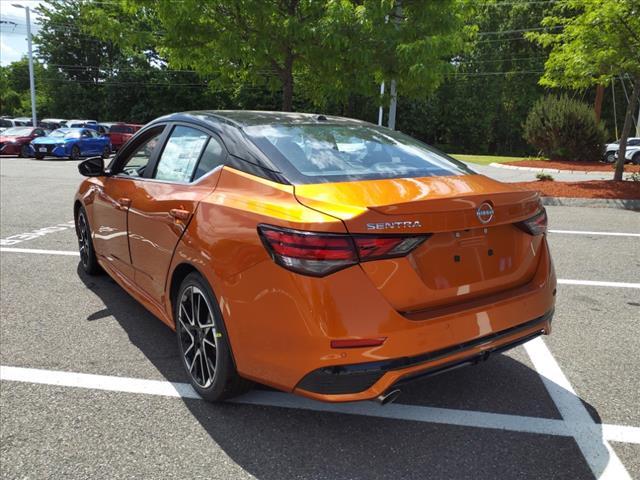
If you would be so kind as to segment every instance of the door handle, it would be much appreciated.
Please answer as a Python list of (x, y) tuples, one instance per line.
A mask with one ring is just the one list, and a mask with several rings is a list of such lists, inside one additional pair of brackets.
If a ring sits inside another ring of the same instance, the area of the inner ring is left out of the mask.
[(191, 216), (191, 212), (181, 209), (170, 209), (169, 214), (177, 221), (188, 222)]
[(123, 210), (124, 209), (129, 208), (131, 204), (131, 199), (123, 197), (117, 200), (117, 202)]

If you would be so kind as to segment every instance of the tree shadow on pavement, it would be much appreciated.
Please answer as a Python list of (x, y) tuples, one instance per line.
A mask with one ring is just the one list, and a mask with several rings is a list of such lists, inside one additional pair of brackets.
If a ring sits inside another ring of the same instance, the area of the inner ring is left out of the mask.
[[(259, 479), (278, 480), (289, 478), (319, 479), (348, 478), (352, 479), (471, 478), (595, 478), (573, 437), (411, 421), (327, 412), (232, 403), (210, 404), (201, 400), (182, 398), (192, 415), (234, 462)], [(398, 402), (405, 404), (557, 419), (561, 419), (537, 372), (522, 362), (503, 354), (497, 355), (480, 365), (456, 370), (406, 385)], [(104, 303), (105, 309), (87, 313), (87, 322), (113, 316), (134, 344), (169, 382), (189, 382), (180, 361), (174, 332), (147, 311), (107, 276), (89, 277), (78, 267), (79, 278)], [(597, 478), (607, 465), (609, 456), (603, 442), (600, 420), (595, 409), (584, 401), (586, 407), (596, 419), (597, 441), (592, 442), (598, 462), (594, 468)], [(169, 418), (157, 420), (172, 422)]]

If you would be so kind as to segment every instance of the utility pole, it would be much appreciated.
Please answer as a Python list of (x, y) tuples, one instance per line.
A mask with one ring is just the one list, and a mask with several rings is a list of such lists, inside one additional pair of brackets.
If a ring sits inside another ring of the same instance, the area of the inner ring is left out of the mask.
[[(393, 130), (395, 130), (396, 119), (397, 105), (397, 84), (395, 79), (392, 79), (390, 85), (390, 103), (389, 110), (388, 127)], [(401, 4), (401, 0), (396, 0), (393, 10), (392, 17), (391, 21), (393, 22), (395, 28), (398, 29), (402, 13)]]
[[(382, 104), (382, 102), (379, 107), (378, 118), (378, 125), (381, 126), (383, 125), (383, 116), (384, 108)], [(384, 94), (385, 88), (385, 83), (383, 80), (380, 87), (380, 93), (381, 101)]]
[(12, 4), (13, 7), (25, 9), (26, 13), (27, 38), (28, 48), (29, 75), (31, 100), (32, 116), (32, 123), (33, 127), (37, 127), (36, 104), (36, 99), (34, 75), (32, 41), (31, 33), (30, 10), (29, 6), (23, 6), (20, 4)]
[(396, 80), (392, 78), (390, 86), (390, 103), (389, 110), (388, 127), (393, 130), (395, 130), (396, 117), (397, 105), (397, 87)]

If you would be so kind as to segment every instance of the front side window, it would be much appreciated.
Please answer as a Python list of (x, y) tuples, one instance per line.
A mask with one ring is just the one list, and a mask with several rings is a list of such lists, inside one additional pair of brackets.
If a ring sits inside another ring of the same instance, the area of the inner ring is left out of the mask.
[(146, 168), (150, 161), (154, 151), (157, 147), (161, 137), (163, 129), (160, 128), (141, 144), (135, 148), (135, 150), (126, 160), (122, 168), (121, 173), (132, 177), (139, 177), (143, 176)]
[(182, 126), (176, 126), (170, 136), (163, 150), (157, 166), (154, 179), (179, 182), (190, 182), (196, 165), (203, 149), (209, 137), (206, 133), (196, 129)]
[(255, 125), (244, 129), (254, 143), (273, 160), (293, 183), (310, 183), (352, 181), (375, 179), (460, 175), (474, 173), (461, 162), (431, 148), (421, 142), (399, 132), (368, 125), (305, 124), (288, 125)]

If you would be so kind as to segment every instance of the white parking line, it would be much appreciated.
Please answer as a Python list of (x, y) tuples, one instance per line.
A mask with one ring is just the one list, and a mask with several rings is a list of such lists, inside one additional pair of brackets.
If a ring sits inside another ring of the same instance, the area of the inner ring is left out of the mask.
[(607, 281), (595, 281), (585, 280), (563, 279), (557, 279), (558, 284), (576, 285), (589, 286), (610, 287), (619, 288), (629, 288), (640, 289), (640, 283), (613, 282)]
[(56, 255), (79, 256), (79, 252), (75, 251), (48, 250), (40, 249), (28, 249), (20, 248), (4, 247), (0, 247), (0, 252), (25, 253), (33, 254)]
[[(382, 406), (374, 402), (364, 402), (333, 404), (319, 402), (285, 393), (255, 390), (233, 400), (234, 403), (357, 415), (479, 428), (484, 428), (559, 436), (572, 436), (571, 430), (562, 420), (482, 412), (398, 404), (398, 403)], [(189, 384), (183, 383), (49, 370), (7, 366), (0, 366), (0, 380), (68, 387), (183, 398), (201, 399)], [(640, 428), (636, 427), (613, 425), (602, 425), (602, 435), (609, 435), (613, 441), (640, 444)], [(590, 419), (587, 427), (591, 428), (593, 423)]]
[(559, 230), (551, 229), (547, 231), (551, 233), (564, 234), (589, 235), (617, 236), (640, 237), (640, 233), (632, 233), (612, 232), (590, 231), (583, 231), (563, 230)]
[(69, 230), (75, 228), (75, 222), (72, 220), (67, 222), (51, 226), (40, 228), (33, 231), (14, 235), (0, 239), (0, 245), (6, 246), (9, 245), (13, 245), (38, 238), (52, 233)]
[(631, 478), (607, 440), (603, 438), (603, 428), (595, 423), (571, 385), (542, 339), (539, 337), (523, 345), (527, 352), (535, 368), (540, 375), (545, 386), (563, 418), (565, 424), (570, 433), (574, 438), (596, 478), (601, 479), (623, 480)]

